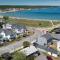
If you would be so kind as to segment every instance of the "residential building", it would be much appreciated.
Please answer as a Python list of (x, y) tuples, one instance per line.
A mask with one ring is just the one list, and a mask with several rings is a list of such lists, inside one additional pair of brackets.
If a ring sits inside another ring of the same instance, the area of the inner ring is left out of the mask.
[(27, 56), (30, 56), (36, 54), (40, 55), (40, 52), (35, 48), (36, 47), (31, 45), (30, 47), (27, 47), (19, 51), (22, 52)]
[(60, 51), (60, 41), (57, 41), (57, 50)]
[(45, 46), (49, 46), (47, 45), (52, 42), (52, 35), (51, 37), (50, 33), (47, 33), (41, 36), (38, 36), (38, 37), (36, 41), (37, 44)]
[(3, 39), (1, 40), (6, 40), (10, 41), (12, 37), (13, 38), (17, 36), (16, 35), (11, 29), (0, 29), (0, 35), (1, 35)]

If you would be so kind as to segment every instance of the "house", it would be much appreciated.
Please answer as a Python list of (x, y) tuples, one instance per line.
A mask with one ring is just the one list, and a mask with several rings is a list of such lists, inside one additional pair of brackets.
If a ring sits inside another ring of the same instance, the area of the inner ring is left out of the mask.
[(27, 47), (19, 51), (22, 52), (27, 56), (30, 56), (36, 54), (40, 55), (40, 52), (35, 48), (36, 47), (31, 45), (30, 47)]
[(12, 24), (11, 28), (18, 34), (24, 34), (26, 30), (27, 30), (25, 26), (21, 25)]
[(60, 34), (52, 34), (53, 39), (57, 42), (57, 50), (60, 51)]
[(0, 35), (1, 35), (3, 39), (1, 40), (6, 40), (10, 41), (11, 39), (16, 38), (16, 33), (15, 33), (10, 29), (0, 29)]
[(55, 27), (52, 31), (51, 29), (51, 33), (60, 34), (60, 27), (56, 28)]
[(16, 38), (16, 33), (15, 33), (11, 30), (10, 29), (6, 29), (5, 31), (4, 29), (5, 35), (5, 37), (9, 40), (15, 38)]
[(40, 45), (46, 46), (50, 43), (52, 42), (52, 37), (50, 33), (47, 33), (41, 36), (38, 36), (37, 40), (36, 38), (36, 43)]
[(11, 26), (13, 25), (9, 24), (4, 24), (3, 27), (3, 29), (12, 29)]
[(60, 51), (60, 41), (57, 41), (57, 50)]

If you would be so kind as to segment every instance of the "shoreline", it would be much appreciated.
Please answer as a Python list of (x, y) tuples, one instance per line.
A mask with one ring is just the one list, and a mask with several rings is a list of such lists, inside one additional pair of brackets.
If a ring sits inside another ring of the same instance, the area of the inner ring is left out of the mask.
[[(60, 20), (56, 20), (46, 19), (35, 19), (25, 18), (13, 17), (9, 16), (9, 18), (20, 20), (26, 20), (30, 21), (28, 20), (33, 21), (48, 21), (59, 22)], [(0, 14), (0, 18), (3, 18), (2, 14), (1, 16)]]
[(56, 22), (60, 21), (60, 20), (56, 20), (46, 19), (35, 19), (25, 18), (13, 17), (10, 16), (9, 18), (16, 19), (20, 20), (19, 19), (25, 20), (36, 21), (56, 21)]
[[(8, 21), (7, 22), (11, 24), (21, 24), (26, 26), (37, 27), (50, 27), (54, 25), (60, 24), (60, 21), (58, 20), (53, 20), (55, 21), (49, 20), (44, 20), (40, 19), (38, 20), (34, 19), (36, 20), (30, 19), (21, 18), (23, 19), (15, 17), (9, 17)], [(2, 17), (3, 17), (3, 16), (2, 15)]]

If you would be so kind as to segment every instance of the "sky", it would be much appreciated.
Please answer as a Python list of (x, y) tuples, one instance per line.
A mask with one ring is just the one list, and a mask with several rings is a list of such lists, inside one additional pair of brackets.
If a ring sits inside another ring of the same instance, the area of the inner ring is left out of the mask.
[(0, 0), (0, 5), (49, 5), (56, 6), (60, 6), (60, 0)]

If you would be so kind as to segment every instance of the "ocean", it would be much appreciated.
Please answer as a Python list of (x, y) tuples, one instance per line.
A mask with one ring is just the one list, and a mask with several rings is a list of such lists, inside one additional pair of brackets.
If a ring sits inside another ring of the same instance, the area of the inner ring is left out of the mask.
[(23, 10), (12, 12), (0, 13), (1, 16), (9, 16), (14, 17), (21, 18), (25, 19), (24, 18), (28, 19), (39, 20), (60, 20), (60, 7), (51, 7), (49, 8), (45, 8), (35, 9), (27, 10)]

